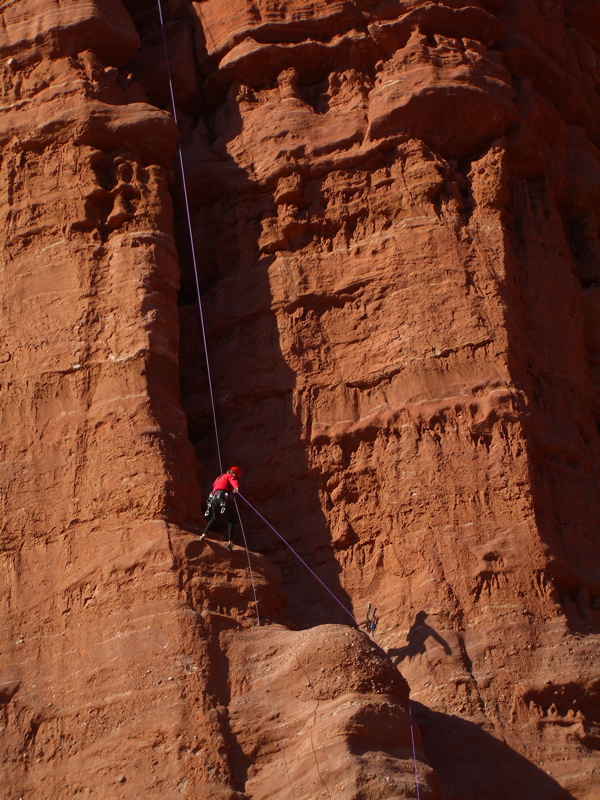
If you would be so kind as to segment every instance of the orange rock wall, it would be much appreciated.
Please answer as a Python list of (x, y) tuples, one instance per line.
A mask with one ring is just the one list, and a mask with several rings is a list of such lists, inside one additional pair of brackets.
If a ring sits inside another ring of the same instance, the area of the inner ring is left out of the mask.
[[(427, 751), (449, 797), (597, 796), (598, 684), (594, 663), (600, 619), (598, 556), (597, 250), (599, 105), (597, 12), (588, 3), (427, 3), (229, 4), (208, 0), (172, 17), (173, 28), (193, 24), (202, 105), (184, 106), (191, 130), (184, 139), (204, 288), (219, 415), (227, 458), (246, 467), (246, 491), (324, 579), (362, 616), (369, 600), (380, 608), (379, 639), (409, 681), (420, 710)], [(267, 530), (257, 524), (252, 538), (281, 565), (293, 617), (299, 625), (331, 619), (337, 609)], [(184, 296), (182, 311), (183, 396), (199, 458), (213, 469), (204, 377), (197, 371), (196, 324)]]
[[(335, 626), (296, 633), (282, 626), (284, 599), (279, 571), (265, 557), (238, 550), (230, 554), (216, 542), (199, 549), (197, 534), (202, 515), (196, 462), (179, 396), (177, 293), (180, 285), (171, 196), (176, 133), (170, 114), (152, 105), (126, 65), (141, 45), (131, 18), (119, 2), (33, 2), (6, 5), (2, 22), (2, 269), (1, 390), (2, 504), (0, 606), (0, 747), (2, 800), (78, 796), (102, 798), (270, 798), (276, 781), (286, 780), (279, 741), (289, 761), (296, 797), (308, 799), (333, 791), (338, 797), (379, 797), (389, 789), (408, 797), (414, 786), (406, 684), (380, 650), (359, 633)], [(435, 778), (420, 749), (423, 796), (439, 796)], [(331, 767), (319, 764), (314, 749), (331, 737), (337, 742)], [(278, 727), (265, 703), (265, 681), (273, 683)], [(266, 627), (252, 640), (256, 601)], [(342, 666), (332, 676), (320, 667), (336, 658)], [(325, 718), (314, 715), (318, 704), (330, 707)], [(321, 661), (306, 656), (322, 650)]]
[[(179, 177), (169, 171), (175, 143), (157, 9), (143, 0), (97, 0), (88, 3), (24, 0), (6, 6), (1, 24), (3, 231), (0, 425), (2, 432), (2, 654), (0, 753), (7, 768), (6, 797), (284, 798), (401, 798), (416, 797), (404, 679), (408, 680), (423, 738), (416, 732), (421, 797), (473, 800), (597, 798), (600, 715), (596, 661), (600, 628), (598, 541), (598, 381), (599, 21), (593, 0), (303, 3), (164, 0), (163, 8), (186, 167), (223, 456), (244, 468), (242, 489), (361, 620), (369, 601), (379, 608), (378, 648), (340, 623), (348, 618), (274, 536), (243, 507), (259, 609), (266, 626), (257, 632), (246, 553), (195, 539), (203, 523), (200, 499), (218, 468)], [(182, 270), (177, 321), (178, 252)]]

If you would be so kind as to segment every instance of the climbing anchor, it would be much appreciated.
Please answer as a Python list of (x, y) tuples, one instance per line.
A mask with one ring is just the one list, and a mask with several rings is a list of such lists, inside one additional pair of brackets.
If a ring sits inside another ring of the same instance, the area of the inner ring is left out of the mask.
[(370, 636), (373, 636), (375, 632), (378, 623), (378, 619), (376, 615), (377, 609), (372, 607), (370, 601), (368, 604), (366, 618), (366, 629)]

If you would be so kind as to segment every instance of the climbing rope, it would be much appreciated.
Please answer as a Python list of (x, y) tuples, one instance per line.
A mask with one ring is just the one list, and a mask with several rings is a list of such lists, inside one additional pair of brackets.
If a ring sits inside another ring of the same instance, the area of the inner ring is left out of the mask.
[[(181, 140), (179, 134), (179, 125), (161, 0), (157, 0), (173, 118), (178, 132), (177, 149), (181, 175), (184, 201), (197, 297), (200, 322), (205, 358), (219, 468), (223, 473), (223, 466), (217, 420), (215, 400), (200, 286), (199, 273), (195, 250), (193, 229)], [(264, 663), (274, 722), (291, 796), (295, 800), (295, 796), (283, 745), (268, 668), (266, 652), (248, 543), (237, 503), (234, 496), (235, 505), (242, 533), (248, 564)], [(289, 543), (253, 505), (239, 491), (238, 494), (246, 503), (283, 542), (359, 628), (360, 624), (356, 618), (326, 585)], [(410, 699), (408, 703), (417, 799), (420, 800), (420, 793), (412, 711)], [(373, 639), (377, 622), (375, 608), (370, 618), (370, 603), (367, 615), (367, 630)]]
[(356, 618), (326, 585), (289, 543), (257, 509), (252, 505), (248, 499), (238, 492), (238, 496), (246, 502), (247, 504), (272, 531), (281, 539), (297, 558), (308, 570), (327, 592), (345, 612), (356, 624), (360, 628), (360, 624)]
[[(323, 587), (328, 593), (344, 610), (353, 620), (359, 628), (362, 627), (356, 618), (324, 583), (289, 543), (275, 528), (250, 502), (247, 498), (238, 491), (238, 495), (259, 517), (286, 545), (296, 557), (309, 571)], [(418, 764), (414, 733), (414, 724), (410, 699), (408, 699), (408, 705), (413, 761), (417, 799), (420, 800), (420, 789), (418, 773)], [(375, 631), (378, 621), (375, 608), (371, 609), (371, 603), (368, 604), (365, 627), (373, 641), (375, 641)], [(244, 544), (247, 549), (246, 539), (244, 534)]]
[[(215, 437), (220, 471), (223, 472), (223, 466), (216, 413), (216, 406), (208, 350), (205, 321), (203, 311), (198, 268), (195, 251), (193, 230), (181, 141), (179, 135), (179, 126), (164, 21), (161, 0), (157, 0), (166, 65), (173, 117), (178, 133), (177, 147), (182, 183), (184, 200), (198, 303), (201, 328), (206, 364)], [(296, 800), (292, 784), (279, 727), (272, 688), (269, 674), (265, 646), (260, 617), (254, 579), (246, 537), (238, 507), (236, 502), (235, 506), (239, 518), (246, 551), (251, 582), (261, 643), (263, 660), (277, 736), (292, 800)]]
[(267, 664), (267, 658), (263, 632), (260, 616), (257, 596), (254, 578), (251, 564), (250, 553), (244, 527), (236, 499), (234, 494), (234, 503), (240, 524), (249, 570), (259, 632), (263, 659), (271, 703), (273, 717), (275, 724), (279, 745), (283, 760), (291, 795), (295, 799), (293, 787), (284, 750), (281, 734), (278, 722), (278, 716), (274, 701), (274, 697)]
[(185, 208), (195, 281), (206, 365), (217, 451), (220, 471), (223, 472), (223, 465), (220, 446), (216, 413), (216, 408), (209, 357), (199, 278), (199, 273), (196, 256), (192, 222), (182, 149), (179, 133), (179, 125), (174, 92), (167, 41), (162, 10), (161, 0), (157, 0), (169, 87), (173, 117), (178, 132), (177, 147), (182, 183)]
[(374, 640), (375, 631), (378, 623), (377, 610), (375, 607), (371, 612), (371, 604), (369, 601), (367, 609), (366, 620), (365, 626), (370, 635)]
[(418, 772), (416, 750), (415, 744), (414, 729), (413, 717), (412, 712), (412, 705), (410, 699), (408, 701), (409, 717), (411, 737), (413, 760), (414, 769), (417, 800), (420, 800), (420, 790)]

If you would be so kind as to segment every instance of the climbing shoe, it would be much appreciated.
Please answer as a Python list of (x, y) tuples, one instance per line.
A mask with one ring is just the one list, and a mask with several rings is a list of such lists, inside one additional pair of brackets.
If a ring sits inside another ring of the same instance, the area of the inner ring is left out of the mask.
[(231, 551), (233, 546), (231, 541), (229, 541), (226, 546), (226, 549), (229, 551)]

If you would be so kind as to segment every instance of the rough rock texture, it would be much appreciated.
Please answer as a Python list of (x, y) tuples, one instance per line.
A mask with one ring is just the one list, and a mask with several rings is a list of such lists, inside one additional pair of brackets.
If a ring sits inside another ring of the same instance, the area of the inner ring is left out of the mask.
[[(2, 662), (0, 751), (6, 765), (5, 797), (135, 797), (396, 799), (416, 796), (407, 709), (407, 679), (423, 739), (416, 729), (421, 797), (455, 800), (594, 800), (599, 798), (600, 480), (600, 18), (595, 0), (384, 1), (163, 0), (166, 32), (178, 109), (223, 456), (244, 468), (243, 490), (360, 620), (369, 601), (379, 608), (378, 647), (346, 626), (344, 613), (274, 535), (242, 507), (260, 615), (266, 624), (257, 630), (253, 590), (245, 552), (197, 542), (202, 496), (218, 468), (180, 181), (169, 173), (175, 143), (157, 7), (146, 0), (22, 0), (2, 7), (2, 301), (0, 413), (2, 460)], [(177, 342), (178, 249), (182, 270)]]
[[(170, 25), (179, 38), (193, 24), (201, 105), (185, 104), (188, 130), (184, 137), (221, 429), (227, 457), (247, 467), (247, 494), (361, 619), (368, 600), (380, 607), (379, 639), (408, 680), (419, 707), (427, 752), (449, 797), (598, 797), (599, 687), (596, 665), (600, 630), (598, 328), (599, 48), (597, 4), (557, 2), (244, 4), (210, 0), (174, 10)], [(252, 539), (281, 566), (293, 616), (299, 625), (331, 619), (337, 609), (265, 528), (256, 526)], [(210, 421), (193, 312), (183, 299), (182, 315), (183, 398), (201, 462), (206, 463)]]
[[(79, 796), (105, 798), (255, 798), (278, 795), (277, 781), (285, 780), (281, 751), (272, 743), (276, 731), (290, 765), (297, 799), (323, 796), (380, 798), (387, 791), (411, 797), (414, 779), (406, 685), (385, 654), (358, 632), (334, 626), (297, 633), (282, 628), (284, 599), (279, 571), (263, 556), (228, 551), (216, 542), (200, 548), (196, 534), (201, 515), (196, 463), (179, 397), (177, 296), (178, 270), (169, 188), (176, 133), (170, 114), (149, 104), (143, 89), (123, 67), (140, 46), (136, 28), (120, 2), (5, 4), (1, 42), (2, 303), (0, 411), (2, 467), (0, 726), (1, 800)], [(439, 796), (435, 779), (420, 750), (423, 796)], [(264, 677), (271, 681), (280, 727), (264, 704)], [(264, 653), (245, 631), (255, 625), (256, 602), (265, 626), (259, 636)], [(330, 748), (336, 757), (327, 769), (315, 753)]]

